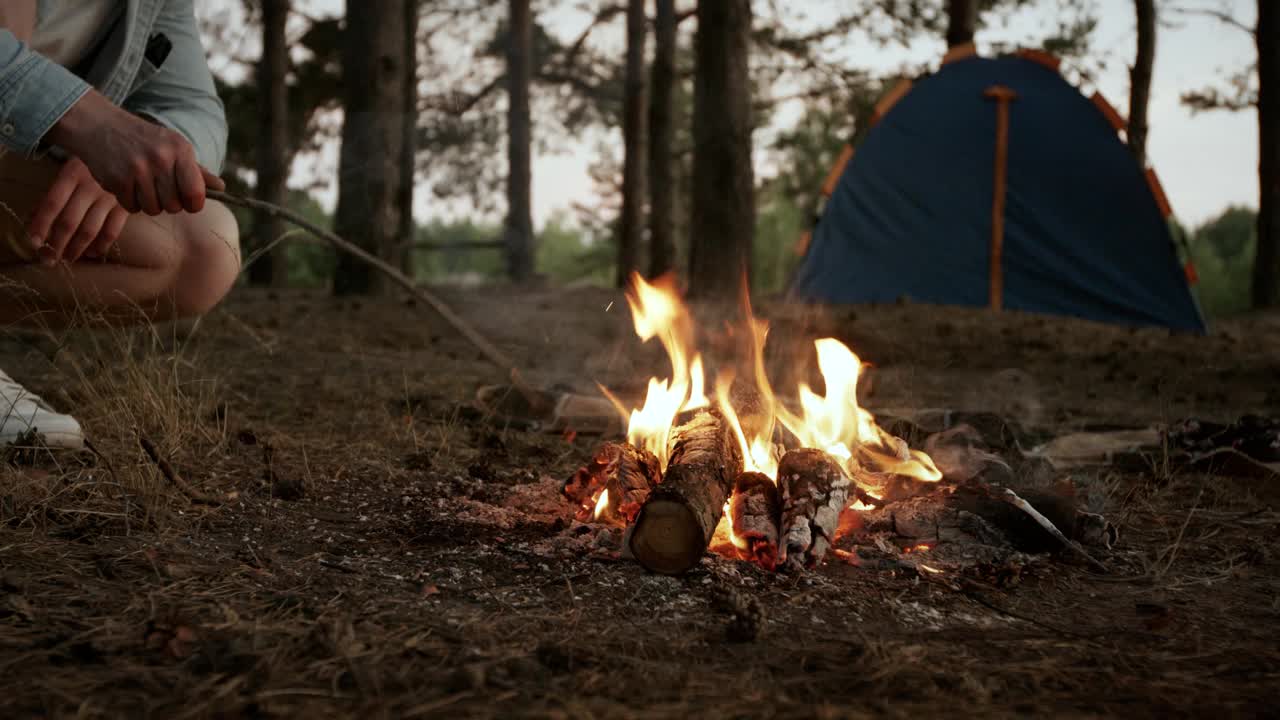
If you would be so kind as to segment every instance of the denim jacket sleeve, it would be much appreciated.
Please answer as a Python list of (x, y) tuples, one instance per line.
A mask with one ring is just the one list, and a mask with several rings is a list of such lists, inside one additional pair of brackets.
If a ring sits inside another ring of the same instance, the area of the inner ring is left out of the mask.
[(122, 104), (126, 110), (148, 116), (182, 134), (192, 143), (200, 163), (214, 173), (221, 173), (224, 167), (228, 131), (224, 107), (217, 94), (196, 23), (193, 0), (166, 0), (151, 33), (164, 33), (172, 44), (169, 54), (157, 70), (146, 59), (138, 82)]
[(89, 85), (70, 71), (36, 52), (20, 41), (9, 30), (0, 28), (0, 147), (27, 156), (33, 154), (43, 137), (89, 89)]

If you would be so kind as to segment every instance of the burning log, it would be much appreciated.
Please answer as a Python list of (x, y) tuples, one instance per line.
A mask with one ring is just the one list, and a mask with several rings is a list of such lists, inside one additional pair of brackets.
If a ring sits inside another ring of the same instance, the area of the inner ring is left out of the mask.
[(734, 544), (741, 559), (754, 562), (769, 570), (775, 569), (778, 558), (779, 520), (781, 516), (781, 500), (777, 487), (769, 477), (757, 472), (743, 472), (736, 479), (730, 504)]
[(743, 468), (743, 459), (730, 427), (715, 412), (703, 411), (688, 422), (672, 430), (670, 458), (663, 482), (654, 489), (640, 510), (630, 537), (630, 550), (640, 564), (651, 571), (667, 574), (683, 573), (698, 563), (710, 542), (722, 514), (734, 480)]
[[(579, 521), (585, 522), (598, 517), (617, 518), (629, 525), (633, 521), (652, 490), (661, 480), (660, 464), (657, 458), (648, 450), (625, 443), (605, 442), (597, 450), (591, 461), (577, 471), (565, 484), (563, 490), (566, 497), (579, 506), (576, 516)], [(608, 493), (603, 506), (597, 508), (597, 498), (603, 498), (602, 493)]]
[(835, 535), (840, 515), (847, 503), (850, 481), (837, 461), (821, 450), (807, 448), (788, 451), (784, 456), (778, 470), (778, 476), (782, 505), (780, 532), (779, 564), (794, 567), (815, 567), (820, 564)]

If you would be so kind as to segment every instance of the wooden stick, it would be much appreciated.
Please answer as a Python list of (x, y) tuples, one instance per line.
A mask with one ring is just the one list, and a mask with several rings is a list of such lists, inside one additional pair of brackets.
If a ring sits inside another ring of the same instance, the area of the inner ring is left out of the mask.
[(992, 230), (989, 275), (989, 301), (991, 309), (998, 311), (1002, 309), (1003, 297), (1002, 252), (1003, 248), (1009, 137), (1010, 105), (1017, 96), (1016, 92), (1006, 86), (996, 85), (984, 91), (984, 97), (995, 100), (997, 104), (993, 199), (992, 208)]
[[(575, 472), (562, 488), (565, 496), (578, 505), (577, 520), (585, 522), (595, 519), (629, 524), (633, 522), (650, 493), (661, 481), (660, 465), (657, 457), (647, 450), (626, 443), (606, 442), (600, 445), (590, 462)], [(608, 492), (607, 504), (597, 517), (595, 505), (601, 492)]]
[(167, 480), (176, 487), (194, 503), (213, 505), (221, 505), (224, 501), (219, 498), (203, 493), (186, 482), (159, 453), (155, 445), (147, 438), (140, 434), (139, 439), (141, 447)]
[(1086, 562), (1097, 571), (1104, 573), (1110, 572), (1106, 566), (1094, 558), (1077, 542), (1065, 536), (1057, 526), (1028, 502), (1012, 490), (1008, 488), (993, 488), (991, 492), (992, 496), (1018, 508), (1075, 555)]
[(734, 480), (743, 469), (741, 451), (729, 426), (714, 412), (704, 410), (687, 423), (673, 430), (669, 464), (663, 482), (653, 491), (640, 511), (632, 531), (629, 546), (632, 554), (646, 569), (665, 574), (680, 574), (697, 565), (711, 540), (721, 517)]
[(219, 191), (210, 190), (205, 193), (209, 199), (265, 213), (272, 217), (286, 220), (333, 245), (337, 249), (353, 256), (381, 272), (416, 298), (435, 310), (449, 325), (471, 343), (486, 359), (499, 368), (507, 371), (510, 381), (534, 408), (544, 408), (544, 398), (525, 381), (513, 360), (500, 350), (437, 296), (421, 287), (395, 267), (354, 244), (318, 226), (288, 209), (252, 198), (244, 198)]
[(779, 527), (782, 505), (778, 489), (772, 479), (758, 472), (743, 472), (736, 479), (730, 504), (733, 537), (736, 550), (741, 559), (753, 562), (768, 570), (775, 570), (778, 561)]
[(847, 503), (850, 481), (838, 462), (824, 452), (810, 448), (790, 450), (783, 457), (778, 469), (778, 480), (782, 504), (780, 532), (779, 564), (796, 568), (813, 568), (820, 564), (830, 544), (834, 541), (840, 515)]

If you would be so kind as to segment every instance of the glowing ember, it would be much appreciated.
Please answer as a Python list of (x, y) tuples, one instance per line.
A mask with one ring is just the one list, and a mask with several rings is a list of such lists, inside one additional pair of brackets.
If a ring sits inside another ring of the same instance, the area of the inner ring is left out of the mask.
[(609, 499), (608, 488), (602, 490), (595, 504), (592, 519), (599, 519), (608, 506)]

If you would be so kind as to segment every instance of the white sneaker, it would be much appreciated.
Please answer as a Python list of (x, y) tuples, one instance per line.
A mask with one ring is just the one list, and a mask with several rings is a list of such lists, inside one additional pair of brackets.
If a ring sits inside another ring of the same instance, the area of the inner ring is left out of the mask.
[(38, 396), (28, 391), (0, 369), (0, 448), (11, 445), (33, 432), (42, 438), (48, 448), (78, 450), (84, 447), (84, 436), (81, 426), (73, 417), (55, 412)]

